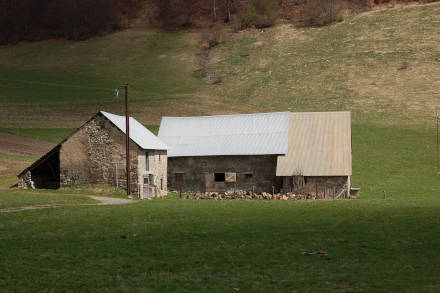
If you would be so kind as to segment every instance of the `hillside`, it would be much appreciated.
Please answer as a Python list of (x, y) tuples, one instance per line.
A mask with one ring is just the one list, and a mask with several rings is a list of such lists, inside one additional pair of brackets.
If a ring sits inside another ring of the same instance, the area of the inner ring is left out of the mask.
[(432, 120), (434, 109), (440, 106), (439, 80), (440, 72), (440, 4), (374, 11), (354, 17), (347, 17), (345, 21), (329, 27), (303, 30), (284, 23), (263, 32), (251, 30), (228, 35), (226, 43), (210, 51), (209, 66), (220, 74), (223, 82), (217, 85), (208, 84), (194, 71), (198, 69), (196, 58), (200, 31), (174, 32), (128, 30), (82, 42), (72, 42), (57, 40), (0, 47), (0, 127), (20, 127), (24, 128), (47, 127), (75, 127), (99, 109), (122, 113), (123, 96), (115, 97), (114, 87), (127, 82), (131, 85), (130, 93), (134, 115), (146, 124), (158, 124), (162, 115), (190, 115), (268, 111), (307, 111), (352, 110), (354, 122), (373, 122), (385, 125), (417, 124), (423, 125)]

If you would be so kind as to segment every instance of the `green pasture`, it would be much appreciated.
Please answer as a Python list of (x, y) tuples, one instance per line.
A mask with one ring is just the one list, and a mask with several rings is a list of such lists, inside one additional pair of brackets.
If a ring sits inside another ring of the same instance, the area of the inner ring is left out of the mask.
[(438, 211), (440, 207), (438, 197), (397, 197), (387, 200), (368, 198), (357, 200), (310, 202), (258, 201), (198, 201), (170, 199), (147, 201), (125, 206), (101, 206), (65, 207), (0, 215), (2, 261), (0, 287), (7, 291), (15, 292), (25, 288), (30, 291), (47, 292), (298, 292), (345, 292), (349, 291), (376, 292), (438, 292), (440, 285), (438, 252), (440, 248)]
[(74, 195), (64, 194), (55, 194), (44, 192), (36, 192), (32, 193), (28, 192), (10, 192), (0, 191), (0, 210), (5, 209), (21, 207), (29, 206), (50, 205), (72, 205), (92, 203), (96, 203), (96, 201), (85, 196)]

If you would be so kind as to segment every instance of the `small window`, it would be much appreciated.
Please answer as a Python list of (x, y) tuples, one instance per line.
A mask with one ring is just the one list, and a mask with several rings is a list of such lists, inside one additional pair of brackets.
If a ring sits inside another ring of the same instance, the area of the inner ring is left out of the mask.
[(163, 179), (160, 179), (160, 189), (163, 190)]
[(234, 172), (226, 172), (225, 175), (225, 181), (228, 182), (236, 182), (236, 173)]
[(253, 174), (251, 173), (248, 173), (244, 174), (244, 179), (248, 181), (252, 181), (253, 177)]
[(144, 185), (148, 185), (149, 183), (149, 177), (148, 176), (143, 178), (143, 183)]
[(225, 173), (214, 173), (214, 181), (217, 182), (224, 182), (225, 180)]
[(161, 160), (161, 155), (159, 153), (158, 158), (159, 163)]
[(147, 152), (145, 152), (145, 170), (148, 171), (149, 171), (149, 153)]

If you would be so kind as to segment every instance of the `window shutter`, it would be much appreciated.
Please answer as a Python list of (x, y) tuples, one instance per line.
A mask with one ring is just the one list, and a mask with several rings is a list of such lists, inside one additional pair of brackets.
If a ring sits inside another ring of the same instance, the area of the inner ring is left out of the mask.
[(226, 172), (225, 175), (225, 182), (236, 182), (236, 173), (234, 172)]

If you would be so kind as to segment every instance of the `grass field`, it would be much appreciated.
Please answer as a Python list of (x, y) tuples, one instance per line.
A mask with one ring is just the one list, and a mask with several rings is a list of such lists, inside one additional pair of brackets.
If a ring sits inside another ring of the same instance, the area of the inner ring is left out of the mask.
[[(115, 206), (63, 208), (0, 215), (2, 261), (0, 286), (7, 291), (16, 291), (20, 288), (27, 288), (31, 291), (62, 292), (231, 292), (309, 292), (436, 292), (440, 289), (438, 252), (440, 248), (439, 231), (440, 218), (438, 214), (440, 203), (438, 197), (409, 197), (386, 200), (372, 199), (318, 202), (267, 202), (156, 200), (120, 207)], [(317, 251), (324, 251), (328, 256), (312, 254)]]
[[(440, 4), (376, 11), (349, 17), (344, 21), (328, 28), (299, 30), (285, 24), (261, 32), (249, 31), (236, 34), (210, 53), (210, 62), (222, 75), (223, 83), (215, 86), (204, 83), (194, 72), (198, 36), (197, 32), (171, 33), (130, 30), (79, 43), (51, 41), (0, 48), (0, 130), (55, 142), (99, 109), (122, 113), (122, 97), (117, 98), (107, 87), (131, 81), (134, 116), (146, 124), (157, 125), (162, 115), (190, 115), (280, 110), (297, 111), (351, 110), (353, 123), (353, 186), (361, 188), (361, 197), (351, 200), (306, 202), (250, 201), (181, 201), (175, 196), (123, 206), (80, 206), (0, 214), (0, 290), (8, 292), (152, 292), (440, 292), (440, 178), (437, 165), (435, 126), (432, 112), (440, 107), (440, 50)], [(57, 198), (75, 200), (91, 193), (123, 197), (123, 191), (87, 186), (51, 191), (0, 191), (0, 203), (11, 206), (25, 205), (30, 198), (46, 201)], [(30, 162), (28, 158), (0, 155), (0, 188), (12, 183), (15, 172)], [(71, 88), (70, 84), (107, 89)]]
[(74, 205), (79, 204), (96, 203), (96, 201), (85, 196), (62, 194), (58, 194), (38, 192), (0, 192), (0, 209), (5, 209), (21, 207), (29, 206), (48, 205), (63, 205), (70, 204)]
[(9, 187), (17, 182), (17, 178), (16, 175), (22, 170), (31, 164), (36, 158), (31, 158), (2, 154), (0, 152), (0, 189)]

